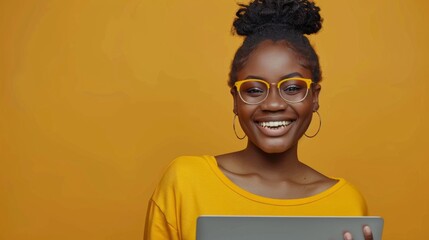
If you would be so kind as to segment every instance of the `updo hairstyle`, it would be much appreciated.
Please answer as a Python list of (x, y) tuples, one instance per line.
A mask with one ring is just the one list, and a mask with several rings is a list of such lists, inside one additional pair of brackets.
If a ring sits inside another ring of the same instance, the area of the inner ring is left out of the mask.
[(321, 28), (322, 24), (322, 20), (319, 13), (320, 9), (312, 1), (306, 0), (254, 0), (247, 5), (243, 4), (239, 4), (240, 8), (236, 13), (236, 17), (233, 23), (233, 32), (238, 35), (245, 37), (243, 43), (238, 49), (232, 62), (228, 85), (232, 88), (237, 80), (237, 72), (241, 70), (245, 65), (249, 56), (256, 48), (258, 44), (266, 40), (270, 40), (274, 42), (281, 41), (285, 41), (286, 45), (296, 53), (300, 60), (300, 64), (305, 68), (310, 70), (312, 74), (312, 81), (316, 83), (321, 80), (321, 73), (318, 56), (305, 35), (317, 33)]

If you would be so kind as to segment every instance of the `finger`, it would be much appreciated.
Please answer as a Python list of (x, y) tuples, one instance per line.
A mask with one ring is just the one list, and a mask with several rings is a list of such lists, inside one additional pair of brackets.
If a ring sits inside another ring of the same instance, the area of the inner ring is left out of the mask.
[(364, 226), (363, 229), (364, 236), (365, 240), (373, 240), (373, 235), (371, 230), (369, 226)]
[(350, 232), (345, 232), (343, 236), (344, 240), (353, 240), (352, 236)]

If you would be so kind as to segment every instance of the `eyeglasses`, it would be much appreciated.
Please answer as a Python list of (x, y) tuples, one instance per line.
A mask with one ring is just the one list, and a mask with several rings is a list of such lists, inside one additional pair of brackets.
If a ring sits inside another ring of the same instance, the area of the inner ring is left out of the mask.
[(279, 91), (280, 96), (287, 102), (292, 103), (296, 103), (300, 102), (304, 100), (308, 94), (309, 89), (311, 85), (312, 81), (311, 79), (301, 78), (288, 78), (282, 80), (277, 83), (269, 83), (263, 80), (257, 79), (249, 79), (237, 81), (234, 85), (236, 88), (242, 101), (248, 104), (258, 104), (264, 101), (268, 96), (271, 85), (276, 85)]

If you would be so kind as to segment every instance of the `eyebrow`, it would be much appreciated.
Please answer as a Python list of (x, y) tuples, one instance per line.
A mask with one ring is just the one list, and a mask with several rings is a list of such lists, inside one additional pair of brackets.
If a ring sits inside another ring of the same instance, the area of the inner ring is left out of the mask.
[[(293, 77), (303, 77), (303, 75), (297, 72), (294, 72), (283, 76), (278, 80), (281, 80)], [(246, 77), (245, 80), (247, 79), (251, 79), (266, 80), (263, 77), (252, 75), (250, 75)]]

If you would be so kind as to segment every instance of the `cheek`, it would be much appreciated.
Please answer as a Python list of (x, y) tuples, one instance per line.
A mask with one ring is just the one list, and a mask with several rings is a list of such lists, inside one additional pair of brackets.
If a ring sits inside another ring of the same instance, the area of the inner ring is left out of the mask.
[(239, 103), (237, 103), (236, 108), (236, 112), (238, 115), (239, 121), (241, 126), (244, 131), (247, 131), (253, 123), (252, 117), (254, 112), (255, 112), (255, 107), (250, 105)]
[(314, 104), (312, 100), (313, 99), (307, 99), (303, 102), (288, 106), (295, 112), (298, 117), (299, 122), (301, 122), (301, 126), (300, 128), (306, 129), (308, 126), (310, 124), (313, 113)]
[(304, 116), (303, 117), (303, 126), (304, 132), (305, 132), (311, 123), (312, 119), (312, 111), (308, 113)]
[(314, 103), (311, 102), (313, 101), (309, 101), (305, 103), (299, 108), (297, 108), (297, 112), (298, 112), (300, 116), (305, 117), (303, 118), (311, 117), (312, 113), (313, 113)]
[(300, 114), (300, 118), (302, 122), (300, 130), (299, 129), (300, 134), (304, 134), (307, 130), (311, 123), (313, 115), (313, 104), (309, 104), (302, 109), (301, 110), (299, 114)]

